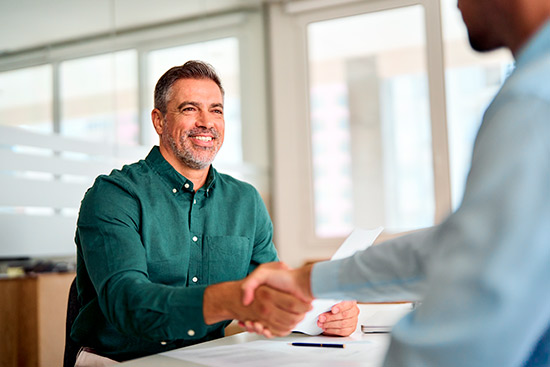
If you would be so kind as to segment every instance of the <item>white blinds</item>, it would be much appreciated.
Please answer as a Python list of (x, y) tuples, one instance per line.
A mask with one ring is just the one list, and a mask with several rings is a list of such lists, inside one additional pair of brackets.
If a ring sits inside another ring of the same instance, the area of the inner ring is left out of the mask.
[(97, 175), (110, 172), (113, 168), (120, 168), (123, 164), (134, 162), (145, 157), (149, 148), (141, 147), (126, 147), (68, 139), (55, 134), (39, 134), (17, 128), (0, 126), (0, 258), (69, 256), (75, 253), (74, 237), (76, 218), (82, 197)]

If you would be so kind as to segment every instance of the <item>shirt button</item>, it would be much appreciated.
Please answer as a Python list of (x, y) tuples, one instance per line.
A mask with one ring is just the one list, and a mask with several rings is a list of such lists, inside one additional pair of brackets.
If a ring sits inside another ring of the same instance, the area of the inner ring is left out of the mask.
[(193, 204), (196, 204), (196, 198), (193, 202)]
[(189, 336), (193, 336), (195, 335), (195, 331), (191, 329), (190, 330), (189, 329), (187, 333)]
[(192, 278), (192, 280), (195, 284), (198, 280), (198, 279), (196, 276)]
[(160, 343), (161, 345), (165, 345), (168, 343), (165, 341), (161, 341)]
[(192, 240), (195, 242), (199, 241), (198, 240), (197, 236), (193, 236)]
[(174, 193), (178, 192), (177, 191), (176, 187), (175, 189), (174, 187), (172, 191), (174, 192), (172, 193)]
[(185, 188), (189, 188), (190, 185), (187, 183), (185, 183), (184, 186)]

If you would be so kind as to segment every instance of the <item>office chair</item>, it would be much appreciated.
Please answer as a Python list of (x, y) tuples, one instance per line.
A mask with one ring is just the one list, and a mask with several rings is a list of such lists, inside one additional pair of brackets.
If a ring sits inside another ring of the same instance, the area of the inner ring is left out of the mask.
[(80, 348), (80, 346), (70, 338), (71, 329), (74, 321), (78, 314), (81, 307), (80, 303), (77, 296), (76, 277), (72, 282), (70, 288), (68, 300), (67, 312), (66, 321), (66, 334), (64, 356), (63, 367), (74, 367), (76, 360), (76, 358)]

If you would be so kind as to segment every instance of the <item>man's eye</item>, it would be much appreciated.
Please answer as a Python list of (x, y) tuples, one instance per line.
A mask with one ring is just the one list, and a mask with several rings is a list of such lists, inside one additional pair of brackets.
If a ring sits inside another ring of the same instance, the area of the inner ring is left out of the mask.
[(195, 108), (193, 107), (186, 107), (182, 109), (182, 112), (191, 112), (195, 110)]
[(219, 114), (223, 114), (223, 110), (215, 110), (212, 112)]

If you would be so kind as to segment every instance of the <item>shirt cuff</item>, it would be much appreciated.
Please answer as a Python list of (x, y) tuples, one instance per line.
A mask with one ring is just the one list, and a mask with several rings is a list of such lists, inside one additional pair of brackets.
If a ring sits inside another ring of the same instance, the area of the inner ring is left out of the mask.
[(327, 261), (314, 264), (312, 269), (310, 283), (311, 281), (311, 289), (312, 293), (315, 298), (335, 298), (333, 294), (341, 292), (341, 285), (339, 279), (341, 261), (337, 260), (338, 261)]
[(175, 340), (181, 338), (190, 340), (203, 338), (215, 325), (206, 325), (203, 314), (203, 299), (206, 286), (196, 286), (177, 289), (174, 295), (170, 300), (169, 309), (179, 311), (171, 313), (170, 317), (172, 322), (170, 323), (171, 335)]

